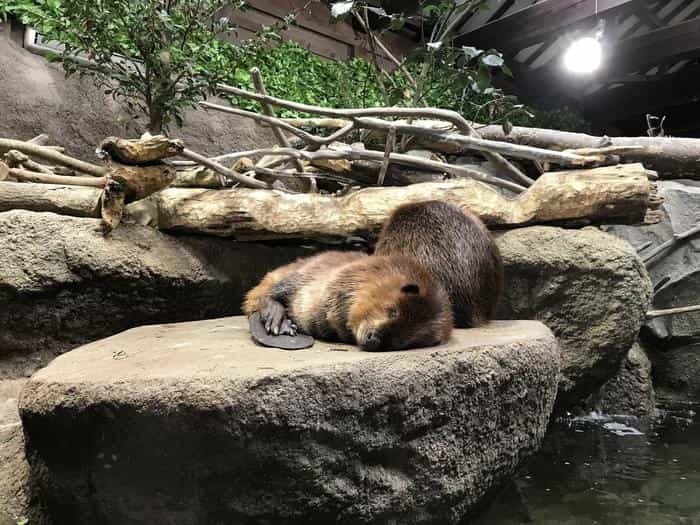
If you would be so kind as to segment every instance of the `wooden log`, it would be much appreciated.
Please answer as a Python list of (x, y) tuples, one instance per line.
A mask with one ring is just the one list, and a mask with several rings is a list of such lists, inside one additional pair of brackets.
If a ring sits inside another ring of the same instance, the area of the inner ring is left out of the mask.
[(124, 187), (126, 202), (132, 202), (146, 197), (171, 185), (176, 177), (175, 168), (161, 163), (157, 164), (140, 166), (126, 165), (111, 162), (109, 166), (110, 170), (109, 176), (114, 180), (122, 184)]
[(521, 127), (514, 127), (510, 133), (506, 136), (501, 126), (487, 126), (479, 128), (479, 132), (484, 139), (508, 142), (515, 144), (560, 150), (580, 150), (584, 148), (617, 147), (638, 146), (642, 148), (621, 153), (622, 161), (643, 163), (647, 168), (657, 171), (661, 179), (670, 179), (687, 178), (700, 180), (700, 139), (667, 137), (599, 137), (583, 134), (544, 129)]
[(94, 187), (85, 187), (50, 184), (23, 183), (0, 181), (0, 212), (8, 211), (14, 209), (21, 209), (40, 212), (49, 212), (80, 217), (91, 217), (96, 218), (100, 217), (102, 189)]
[(101, 213), (103, 232), (107, 234), (117, 228), (121, 221), (125, 206), (126, 192), (124, 186), (120, 183), (111, 179), (106, 185), (102, 193), (101, 202)]
[(138, 139), (124, 139), (116, 137), (108, 137), (100, 144), (99, 149), (103, 154), (107, 155), (113, 160), (122, 164), (129, 165), (142, 165), (154, 163), (163, 159), (179, 155), (185, 149), (182, 140), (170, 139), (162, 135), (155, 136)]
[(644, 166), (635, 164), (576, 171), (546, 173), (539, 178), (533, 186), (516, 198), (509, 199), (493, 187), (473, 180), (463, 179), (398, 187), (368, 188), (338, 197), (314, 194), (295, 194), (239, 188), (223, 190), (172, 188), (153, 195), (147, 199), (127, 206), (126, 215), (143, 224), (148, 223), (163, 230), (233, 237), (239, 240), (259, 240), (279, 238), (306, 238), (345, 237), (376, 232), (394, 209), (401, 204), (434, 199), (440, 199), (473, 211), (492, 227), (512, 227), (542, 223), (559, 223), (567, 221), (582, 221), (586, 223), (644, 223), (651, 211), (658, 207), (655, 184), (648, 180)]
[(205, 167), (200, 166), (189, 169), (176, 172), (175, 179), (171, 185), (173, 187), (187, 187), (210, 188), (222, 188), (222, 183), (220, 175)]

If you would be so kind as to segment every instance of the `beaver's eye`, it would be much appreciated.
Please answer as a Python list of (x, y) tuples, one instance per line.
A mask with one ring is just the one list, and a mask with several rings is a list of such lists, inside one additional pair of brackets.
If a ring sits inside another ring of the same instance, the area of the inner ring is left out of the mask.
[(398, 316), (398, 310), (394, 308), (390, 308), (387, 313), (388, 313), (388, 317), (391, 319), (396, 319)]

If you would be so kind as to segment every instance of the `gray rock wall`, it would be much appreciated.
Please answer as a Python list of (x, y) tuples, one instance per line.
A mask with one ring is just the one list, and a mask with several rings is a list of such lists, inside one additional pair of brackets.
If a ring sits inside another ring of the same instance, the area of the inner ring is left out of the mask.
[[(112, 135), (131, 137), (140, 135), (144, 129), (142, 121), (134, 121), (110, 98), (94, 87), (90, 79), (65, 79), (61, 66), (49, 64), (44, 58), (26, 51), (22, 46), (22, 35), (19, 31), (11, 32), (10, 25), (0, 20), (0, 105), (2, 116), (0, 120), (0, 137), (27, 140), (42, 133), (48, 133), (55, 143), (66, 147), (69, 153), (86, 160), (93, 160), (95, 147), (105, 138)], [(170, 134), (184, 139), (187, 147), (195, 151), (215, 154), (256, 148), (264, 144), (274, 144), (275, 140), (269, 130), (244, 119), (212, 112), (188, 111), (185, 116), (185, 125), (181, 129), (174, 127)]]
[[(643, 327), (642, 336), (652, 362), (654, 379), (657, 387), (673, 397), (679, 396), (688, 400), (700, 400), (700, 357), (697, 352), (700, 345), (700, 312), (655, 318)], [(673, 246), (648, 263), (648, 271), (654, 286), (653, 309), (663, 309), (700, 304), (700, 235), (695, 235)], [(656, 247), (700, 223), (700, 181), (680, 180), (675, 181), (659, 181), (659, 193), (665, 200), (662, 209), (665, 219), (657, 225), (641, 227), (615, 225), (607, 228), (610, 233), (628, 241), (639, 249), (650, 243), (649, 247), (641, 251), (641, 255), (649, 254)]]

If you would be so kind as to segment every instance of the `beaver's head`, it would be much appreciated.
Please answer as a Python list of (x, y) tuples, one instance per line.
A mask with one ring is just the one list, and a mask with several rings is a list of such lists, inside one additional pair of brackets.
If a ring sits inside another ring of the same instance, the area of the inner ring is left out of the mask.
[[(358, 345), (365, 351), (385, 351), (432, 346), (446, 342), (450, 337), (453, 324), (452, 307), (445, 289), (413, 262), (408, 262), (402, 257), (382, 257), (387, 264), (387, 268), (370, 276), (358, 290), (349, 312), (348, 323), (354, 334)], [(393, 262), (401, 263), (399, 267), (392, 266)]]

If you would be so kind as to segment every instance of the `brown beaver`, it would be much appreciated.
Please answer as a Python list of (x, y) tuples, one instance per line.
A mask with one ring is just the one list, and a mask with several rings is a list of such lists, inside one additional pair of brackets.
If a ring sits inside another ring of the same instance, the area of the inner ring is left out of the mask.
[(449, 340), (453, 325), (452, 311), (447, 292), (435, 279), (412, 259), (401, 255), (371, 256), (358, 252), (342, 252), (332, 251), (299, 260), (268, 273), (261, 283), (247, 294), (243, 308), (244, 313), (249, 316), (259, 311), (268, 333), (295, 335), (297, 326), (302, 332), (324, 340), (355, 343), (366, 351), (395, 350), (436, 345)]
[(375, 251), (378, 256), (403, 255), (412, 257), (442, 283), (451, 299), (456, 327), (463, 328), (479, 326), (493, 317), (502, 291), (503, 283), (503, 267), (499, 251), (486, 227), (480, 219), (472, 213), (442, 201), (427, 201), (398, 207), (393, 213), (381, 232)]

